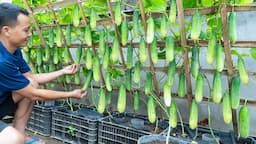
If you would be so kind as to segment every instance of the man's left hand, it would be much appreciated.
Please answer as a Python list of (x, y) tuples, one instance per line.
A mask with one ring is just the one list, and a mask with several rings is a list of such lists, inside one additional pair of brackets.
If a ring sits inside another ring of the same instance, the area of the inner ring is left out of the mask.
[(62, 69), (62, 72), (65, 74), (75, 74), (78, 70), (79, 72), (80, 66), (79, 64), (73, 64), (71, 65), (70, 65)]

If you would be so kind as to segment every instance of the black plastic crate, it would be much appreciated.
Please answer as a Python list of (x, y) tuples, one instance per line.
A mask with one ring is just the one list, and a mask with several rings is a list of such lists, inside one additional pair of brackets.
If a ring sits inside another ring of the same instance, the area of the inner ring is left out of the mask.
[[(147, 135), (140, 137), (138, 140), (138, 144), (166, 144), (166, 137), (162, 135)], [(168, 139), (168, 144), (191, 144), (193, 143), (192, 140), (188, 140), (180, 139), (175, 137), (171, 137), (171, 135)]]
[(64, 142), (70, 143), (81, 144), (96, 144), (97, 142), (97, 133), (98, 127), (97, 123), (99, 118), (103, 117), (95, 110), (89, 108), (83, 107), (76, 111), (72, 112), (71, 112), (69, 108), (59, 109), (57, 109), (53, 110), (52, 117), (52, 122), (51, 137), (58, 139)]
[(98, 122), (98, 143), (101, 144), (137, 144), (137, 141), (141, 136), (155, 133), (157, 134), (163, 131), (168, 125), (168, 123), (164, 121), (159, 121), (155, 124), (151, 124), (146, 117), (142, 116), (135, 115), (127, 113), (122, 113), (124, 114), (114, 114), (111, 116), (106, 117), (102, 119)]
[[(193, 130), (190, 129), (188, 125), (189, 124), (184, 124), (184, 130), (185, 136), (182, 136), (182, 132), (181, 124), (178, 124), (176, 128), (171, 129), (170, 134), (170, 136), (173, 136), (178, 138), (182, 140), (192, 140), (201, 144), (215, 144), (216, 142), (216, 141), (211, 134), (211, 133), (210, 129), (203, 127), (198, 127), (197, 129)], [(236, 144), (236, 142), (234, 134), (232, 131), (228, 132), (221, 131), (217, 130), (213, 130), (214, 135), (217, 140), (218, 140), (220, 144)], [(161, 134), (165, 136), (166, 136), (168, 132), (168, 128), (161, 133)]]
[(51, 127), (52, 111), (51, 111), (53, 107), (49, 107), (37, 105), (34, 105), (31, 115), (26, 128), (27, 129), (33, 132), (38, 133), (44, 136), (50, 136), (51, 134)]

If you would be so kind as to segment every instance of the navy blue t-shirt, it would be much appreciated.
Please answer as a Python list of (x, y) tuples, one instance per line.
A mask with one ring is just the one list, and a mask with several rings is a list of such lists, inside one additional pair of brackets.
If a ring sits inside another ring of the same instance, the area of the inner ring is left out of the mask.
[(0, 41), (0, 105), (6, 98), (4, 95), (5, 93), (21, 89), (25, 87), (29, 84), (29, 80), (24, 76), (22, 74), (30, 71), (30, 69), (28, 65), (23, 58), (20, 47), (17, 49), (14, 54), (9, 53)]

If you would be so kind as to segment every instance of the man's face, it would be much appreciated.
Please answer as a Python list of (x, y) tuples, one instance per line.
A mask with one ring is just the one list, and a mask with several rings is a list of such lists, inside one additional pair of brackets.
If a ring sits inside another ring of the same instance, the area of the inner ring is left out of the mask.
[(29, 16), (23, 15), (24, 14), (19, 14), (17, 20), (17, 24), (15, 26), (11, 27), (9, 27), (9, 37), (8, 35), (9, 41), (13, 46), (20, 47), (26, 46), (27, 43), (31, 35), (30, 26), (30, 21)]

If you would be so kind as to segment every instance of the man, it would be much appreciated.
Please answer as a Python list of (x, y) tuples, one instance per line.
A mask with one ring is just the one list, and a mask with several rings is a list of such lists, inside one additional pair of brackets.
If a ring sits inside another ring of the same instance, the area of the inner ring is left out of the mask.
[[(59, 76), (67, 74), (74, 74), (79, 70), (80, 66), (78, 65), (71, 65), (64, 68), (58, 71), (53, 72), (49, 73), (39, 74), (33, 74), (28, 66), (24, 60), (21, 53), (21, 47), (25, 46), (31, 36), (30, 25), (29, 13), (24, 9), (18, 6), (8, 3), (0, 3), (0, 116), (1, 120), (3, 116), (15, 112), (13, 124), (13, 127), (5, 124), (4, 122), (0, 121), (0, 144), (22, 144), (26, 143), (32, 139), (25, 136), (25, 127), (28, 121), (35, 100), (47, 100), (63, 98), (69, 98), (67, 97), (82, 99), (86, 94), (86, 92), (80, 89), (78, 89), (68, 92), (57, 91), (41, 89), (37, 88), (38, 84), (43, 84), (55, 79)], [(38, 141), (33, 144), (38, 144), (43, 143), (41, 139)]]

